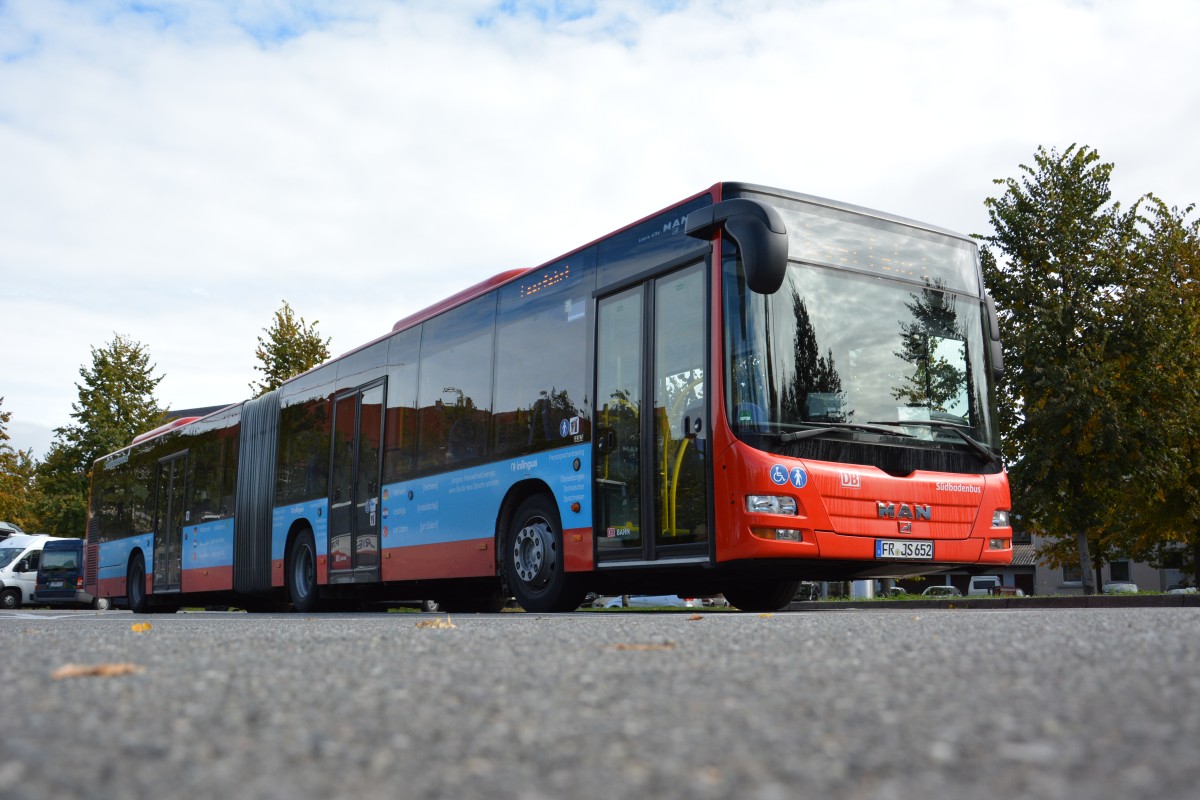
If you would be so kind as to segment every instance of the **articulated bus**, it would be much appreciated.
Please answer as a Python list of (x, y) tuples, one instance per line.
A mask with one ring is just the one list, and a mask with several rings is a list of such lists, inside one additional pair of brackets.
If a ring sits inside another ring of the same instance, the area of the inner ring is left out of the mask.
[(437, 599), (447, 610), (497, 611), (509, 597), (531, 612), (576, 609), (587, 592), (703, 595), (720, 593), (742, 610), (772, 610), (788, 604), (801, 580), (846, 580), (984, 569), (1011, 563), (1010, 496), (998, 446), (994, 382), (1002, 368), (997, 320), (971, 239), (929, 225), (821, 198), (744, 183), (721, 183), (538, 268), (508, 271), (395, 323), (391, 332), (251, 400), (150, 432), (94, 464), (87, 546), (89, 592), (122, 599), (137, 613), (224, 602), (249, 609), (336, 609), (405, 598)]

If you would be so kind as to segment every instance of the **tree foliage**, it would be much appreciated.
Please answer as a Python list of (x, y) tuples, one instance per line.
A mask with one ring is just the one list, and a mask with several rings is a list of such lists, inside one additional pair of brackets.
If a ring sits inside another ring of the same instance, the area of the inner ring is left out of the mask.
[(1176, 562), (1195, 577), (1200, 560), (1200, 386), (1196, 383), (1200, 372), (1200, 221), (1187, 219), (1194, 208), (1170, 208), (1156, 197), (1148, 196), (1143, 203), (1145, 236), (1138, 243), (1128, 311), (1130, 387), (1127, 415), (1144, 431), (1141, 449), (1130, 459), (1129, 474), (1137, 479), (1137, 499), (1118, 538), (1122, 547), (1139, 558), (1161, 563)]
[[(14, 523), (27, 530), (34, 530), (36, 521), (32, 514), (32, 502), (35, 490), (33, 484), (35, 463), (30, 451), (13, 449), (6, 428), (11, 419), (11, 412), (0, 410), (0, 520)], [(0, 397), (0, 407), (4, 398)]]
[(162, 377), (153, 375), (155, 368), (146, 347), (118, 333), (104, 348), (91, 348), (92, 364), (80, 367), (81, 383), (77, 383), (78, 399), (71, 407), (74, 423), (55, 429), (55, 439), (45, 460), (37, 468), (38, 497), (36, 512), (42, 527), (58, 535), (81, 536), (85, 533), (90, 470), (95, 459), (129, 444), (136, 435), (161, 425), (167, 417), (153, 395)]
[[(1051, 541), (1043, 554), (1054, 564), (1083, 562), (1096, 569), (1114, 555), (1138, 555), (1162, 528), (1166, 497), (1180, 492), (1187, 450), (1195, 440), (1195, 391), (1186, 376), (1195, 368), (1196, 301), (1185, 298), (1193, 279), (1184, 264), (1196, 227), (1152, 197), (1143, 198), (1127, 210), (1112, 200), (1109, 182), (1113, 168), (1091, 148), (1072, 146), (1061, 152), (1039, 148), (1031, 165), (1021, 165), (1022, 177), (997, 180), (1005, 194), (985, 201), (994, 233), (984, 238), (983, 264), (1004, 326), (1006, 373), (999, 386), (1014, 499), (1024, 524)], [(1180, 509), (1192, 501), (1179, 497)]]
[(275, 314), (271, 326), (263, 329), (267, 337), (257, 336), (258, 345), (255, 354), (259, 362), (254, 368), (263, 374), (261, 379), (250, 384), (251, 391), (258, 396), (275, 389), (288, 379), (304, 372), (320, 364), (329, 358), (329, 338), (322, 340), (316, 330), (317, 320), (309, 324), (301, 317), (297, 317), (287, 300)]

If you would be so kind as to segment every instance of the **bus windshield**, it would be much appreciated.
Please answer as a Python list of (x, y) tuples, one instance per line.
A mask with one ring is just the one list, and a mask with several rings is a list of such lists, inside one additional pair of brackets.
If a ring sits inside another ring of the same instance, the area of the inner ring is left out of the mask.
[(983, 307), (979, 299), (943, 290), (934, 285), (921, 286), (808, 264), (791, 263), (782, 288), (770, 297), (749, 292), (735, 267), (726, 267), (725, 289), (730, 423), (741, 438), (752, 437), (758, 447), (765, 433), (785, 441), (822, 436), (822, 427), (837, 437), (912, 445), (974, 449), (988, 456), (998, 444), (986, 356)]

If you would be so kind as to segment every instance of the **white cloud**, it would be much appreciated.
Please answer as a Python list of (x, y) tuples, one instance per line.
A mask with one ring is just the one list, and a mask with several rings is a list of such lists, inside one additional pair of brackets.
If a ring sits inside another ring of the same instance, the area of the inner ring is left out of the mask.
[(17, 421), (51, 427), (67, 423), (78, 368), (117, 331), (146, 343), (163, 373), (162, 401), (180, 408), (241, 399), (253, 374), (254, 341), (284, 297), (343, 351), (384, 333), (396, 319), (498, 271), (537, 264), (721, 179), (749, 180), (830, 196), (969, 232), (984, 232), (992, 178), (1012, 175), (1038, 145), (1090, 144), (1117, 166), (1113, 188), (1126, 203), (1149, 190), (1178, 205), (1194, 201), (1200, 168), (1192, 146), (1200, 105), (1190, 77), (1200, 12), (1188, 2), (815, 2), (469, 2), (68, 3), (57, 0), (17, 0), (0, 6), (0, 257), (6, 332), (0, 344), (0, 393)]

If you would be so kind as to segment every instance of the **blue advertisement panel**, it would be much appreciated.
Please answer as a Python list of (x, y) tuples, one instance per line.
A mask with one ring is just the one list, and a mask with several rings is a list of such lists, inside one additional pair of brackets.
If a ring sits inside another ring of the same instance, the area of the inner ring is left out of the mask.
[(154, 533), (146, 533), (123, 539), (101, 543), (99, 547), (99, 557), (98, 580), (125, 580), (131, 553), (136, 549), (140, 549), (143, 555), (147, 575), (153, 575), (153, 547)]
[[(501, 502), (512, 485), (526, 479), (541, 480), (549, 486), (559, 504), (559, 512), (565, 527), (570, 528), (572, 518), (591, 522), (591, 498), (589, 487), (591, 446), (586, 443), (558, 450), (543, 452), (477, 467), (391, 484), (384, 487), (382, 501), (383, 549), (461, 541), (492, 537)], [(578, 513), (569, 510), (573, 503), (581, 504)]]
[(207, 569), (229, 567), (233, 565), (234, 527), (234, 519), (230, 517), (222, 519), (184, 527), (183, 569)]
[(328, 529), (327, 524), (327, 510), (328, 502), (325, 498), (274, 508), (272, 520), (272, 558), (275, 562), (284, 560), (288, 533), (296, 519), (305, 519), (312, 528), (318, 557), (327, 554)]

